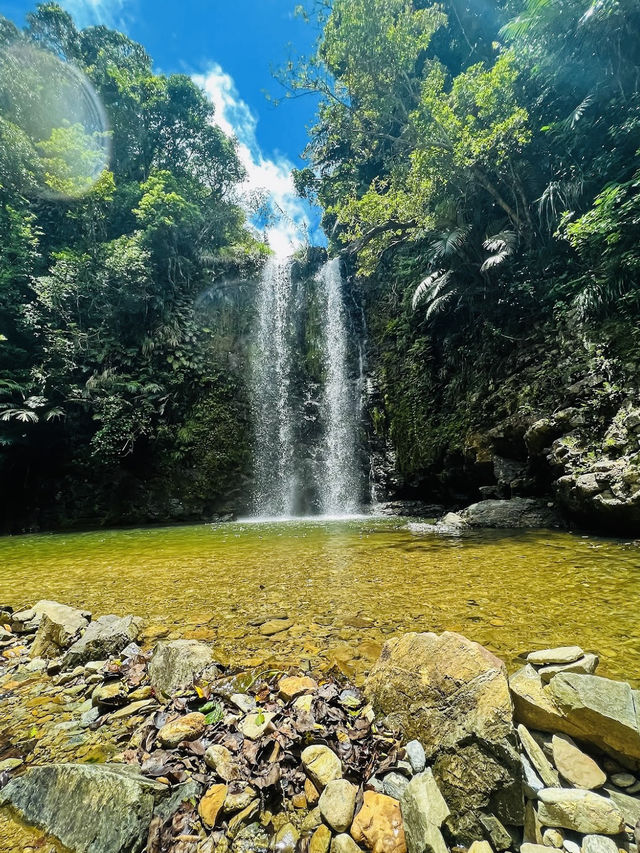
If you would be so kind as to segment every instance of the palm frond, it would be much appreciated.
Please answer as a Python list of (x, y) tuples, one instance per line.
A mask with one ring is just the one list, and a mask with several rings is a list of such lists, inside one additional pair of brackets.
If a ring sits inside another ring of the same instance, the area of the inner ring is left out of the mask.
[(504, 230), (488, 238), (483, 243), (483, 248), (492, 253), (481, 265), (480, 272), (485, 272), (502, 263), (513, 254), (517, 246), (517, 234), (511, 230)]
[(34, 423), (38, 421), (38, 415), (33, 410), (27, 409), (20, 409), (13, 408), (9, 409), (4, 409), (0, 414), (0, 420), (5, 421), (15, 420), (26, 423), (29, 422)]
[(447, 311), (451, 303), (455, 301), (459, 302), (459, 293), (456, 287), (434, 299), (429, 305), (425, 315), (427, 320), (431, 320)]
[(65, 417), (65, 411), (60, 407), (56, 407), (47, 411), (45, 415), (45, 421), (57, 420)]
[(579, 122), (594, 99), (592, 94), (588, 94), (583, 100), (561, 123), (563, 128), (573, 130), (578, 122)]
[(451, 277), (451, 271), (438, 270), (424, 278), (416, 288), (413, 294), (412, 301), (412, 310), (415, 310), (419, 304), (426, 301), (431, 302), (441, 291), (444, 285), (448, 282)]
[(459, 255), (468, 238), (471, 228), (469, 225), (463, 225), (455, 228), (447, 232), (443, 232), (439, 235), (439, 239), (432, 244), (431, 249), (432, 259), (437, 260), (454, 255)]

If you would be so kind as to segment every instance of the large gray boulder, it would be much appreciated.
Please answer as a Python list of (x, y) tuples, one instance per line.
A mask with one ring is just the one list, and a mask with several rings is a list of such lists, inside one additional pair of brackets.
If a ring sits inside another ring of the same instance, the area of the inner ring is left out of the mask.
[(157, 643), (150, 661), (148, 669), (150, 681), (158, 696), (168, 697), (191, 685), (197, 675), (213, 663), (213, 653), (211, 647), (195, 640), (188, 640), (184, 639)]
[(144, 847), (156, 803), (166, 794), (167, 788), (142, 776), (130, 766), (119, 765), (57, 764), (29, 768), (23, 775), (11, 780), (0, 792), (0, 806), (9, 806), (27, 823), (36, 826), (55, 837), (71, 851), (79, 853), (139, 853)]
[(508, 500), (484, 500), (471, 505), (458, 514), (465, 523), (472, 527), (503, 528), (546, 528), (563, 526), (562, 522), (556, 512), (544, 501), (531, 498), (514, 497)]
[(83, 635), (68, 650), (63, 657), (63, 668), (72, 668), (91, 660), (102, 660), (118, 654), (131, 642), (138, 638), (142, 625), (142, 619), (130, 615), (121, 617), (112, 614), (102, 616), (90, 623)]
[(40, 601), (34, 607), (35, 619), (39, 619), (39, 624), (30, 653), (32, 658), (37, 657), (50, 658), (57, 657), (60, 653), (71, 645), (83, 629), (87, 627), (89, 621), (82, 611), (54, 601)]
[(517, 719), (531, 728), (553, 732), (560, 732), (592, 744), (608, 754), (637, 766), (640, 762), (640, 723), (637, 710), (640, 706), (640, 691), (634, 690), (626, 683), (588, 674), (565, 672), (557, 673), (546, 685), (532, 665), (527, 665), (512, 676), (510, 683)]
[(513, 711), (504, 664), (486, 649), (453, 632), (446, 632), (439, 636), (431, 633), (409, 633), (387, 642), (365, 685), (366, 694), (376, 710), (386, 715), (388, 724), (403, 731), (404, 737), (419, 739), (432, 765), (434, 778), (451, 812), (446, 824), (459, 842), (467, 844), (483, 835), (482, 815), (489, 812), (508, 825), (522, 825), (524, 818), (522, 769), (513, 722)]

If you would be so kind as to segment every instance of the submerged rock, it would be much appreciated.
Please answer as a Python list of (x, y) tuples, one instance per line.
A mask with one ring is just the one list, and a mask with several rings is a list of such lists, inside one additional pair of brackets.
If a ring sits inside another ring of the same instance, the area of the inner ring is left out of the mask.
[(486, 808), (506, 824), (521, 824), (524, 818), (522, 768), (516, 745), (512, 706), (504, 664), (487, 650), (455, 633), (446, 632), (441, 635), (409, 633), (387, 642), (365, 685), (365, 693), (376, 709), (387, 715), (387, 721), (392, 728), (401, 728), (405, 736), (418, 739), (433, 763), (433, 774), (452, 814), (447, 824), (458, 839), (469, 843), (483, 834), (479, 813)]
[(9, 805), (28, 823), (36, 826), (60, 840), (70, 850), (85, 853), (131, 853), (140, 849), (147, 835), (156, 802), (167, 793), (167, 788), (142, 776), (130, 766), (119, 765), (59, 764), (29, 768), (24, 774), (12, 780), (0, 792), (0, 805)]
[(63, 668), (68, 669), (92, 660), (101, 660), (120, 653), (129, 643), (137, 639), (142, 626), (142, 621), (139, 617), (129, 616), (121, 617), (111, 614), (100, 617), (89, 625), (80, 639), (73, 643), (64, 656), (63, 661)]
[(575, 662), (585, 654), (579, 646), (566, 646), (540, 650), (532, 652), (527, 655), (527, 662), (537, 666), (549, 664), (567, 664)]
[(155, 648), (148, 667), (150, 681), (157, 694), (163, 697), (168, 697), (184, 688), (191, 686), (196, 676), (213, 662), (213, 653), (211, 648), (205, 644), (194, 640), (173, 640), (175, 641), (159, 642)]

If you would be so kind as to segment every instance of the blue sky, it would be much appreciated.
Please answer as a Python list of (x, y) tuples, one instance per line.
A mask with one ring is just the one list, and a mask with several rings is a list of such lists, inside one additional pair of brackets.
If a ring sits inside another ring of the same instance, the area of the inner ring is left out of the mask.
[[(314, 29), (292, 14), (298, 0), (168, 0), (58, 0), (72, 14), (80, 27), (100, 23), (120, 29), (144, 46), (153, 59), (156, 71), (167, 73), (177, 72), (190, 74), (215, 103), (219, 122), (223, 129), (238, 136), (241, 156), (249, 173), (248, 188), (260, 187), (270, 194), (278, 206), (284, 209), (286, 216), (269, 237), (276, 250), (285, 251), (288, 243), (296, 243), (300, 238), (298, 227), (305, 222), (312, 235), (312, 242), (323, 241), (318, 229), (318, 213), (292, 195), (290, 167), (303, 165), (300, 155), (306, 143), (306, 127), (314, 122), (315, 104), (311, 96), (289, 100), (276, 107), (266, 100), (264, 90), (278, 96), (282, 93), (270, 70), (285, 61), (293, 44), (296, 53), (310, 53), (315, 37)], [(19, 24), (36, 4), (18, 0), (2, 1), (1, 12)]]

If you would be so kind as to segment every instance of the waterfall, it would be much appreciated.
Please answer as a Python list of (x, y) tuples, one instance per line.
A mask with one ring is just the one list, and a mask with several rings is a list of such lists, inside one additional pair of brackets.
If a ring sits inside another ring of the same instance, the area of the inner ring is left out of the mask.
[(362, 374), (361, 357), (358, 358), (358, 376), (357, 381), (349, 375), (349, 343), (346, 313), (343, 296), (343, 286), (339, 259), (334, 259), (325, 264), (320, 274), (320, 279), (324, 286), (323, 350), (326, 373), (323, 401), (326, 455), (320, 478), (320, 505), (323, 513), (331, 515), (356, 512), (359, 506), (360, 476), (358, 457), (358, 436), (361, 413), (361, 397), (360, 378)]
[(295, 512), (296, 485), (294, 430), (294, 415), (291, 405), (291, 389), (293, 358), (291, 321), (292, 299), (291, 258), (273, 258), (266, 263), (258, 290), (257, 303), (257, 331), (252, 376), (252, 395), (255, 436), (254, 455), (254, 475), (255, 479), (254, 510), (258, 516), (291, 516)]
[[(362, 391), (362, 355), (357, 340), (350, 340), (348, 312), (344, 300), (344, 289), (339, 260), (333, 260), (326, 263), (312, 284), (307, 282), (301, 299), (292, 278), (293, 260), (273, 257), (265, 266), (258, 288), (256, 302), (256, 329), (252, 360), (252, 409), (254, 425), (254, 513), (259, 517), (290, 517), (302, 512), (319, 512), (324, 515), (352, 514), (358, 511), (362, 479), (359, 458), (359, 438)], [(322, 383), (305, 361), (304, 347), (305, 333), (313, 340), (320, 353)], [(315, 415), (307, 415), (310, 400)]]

